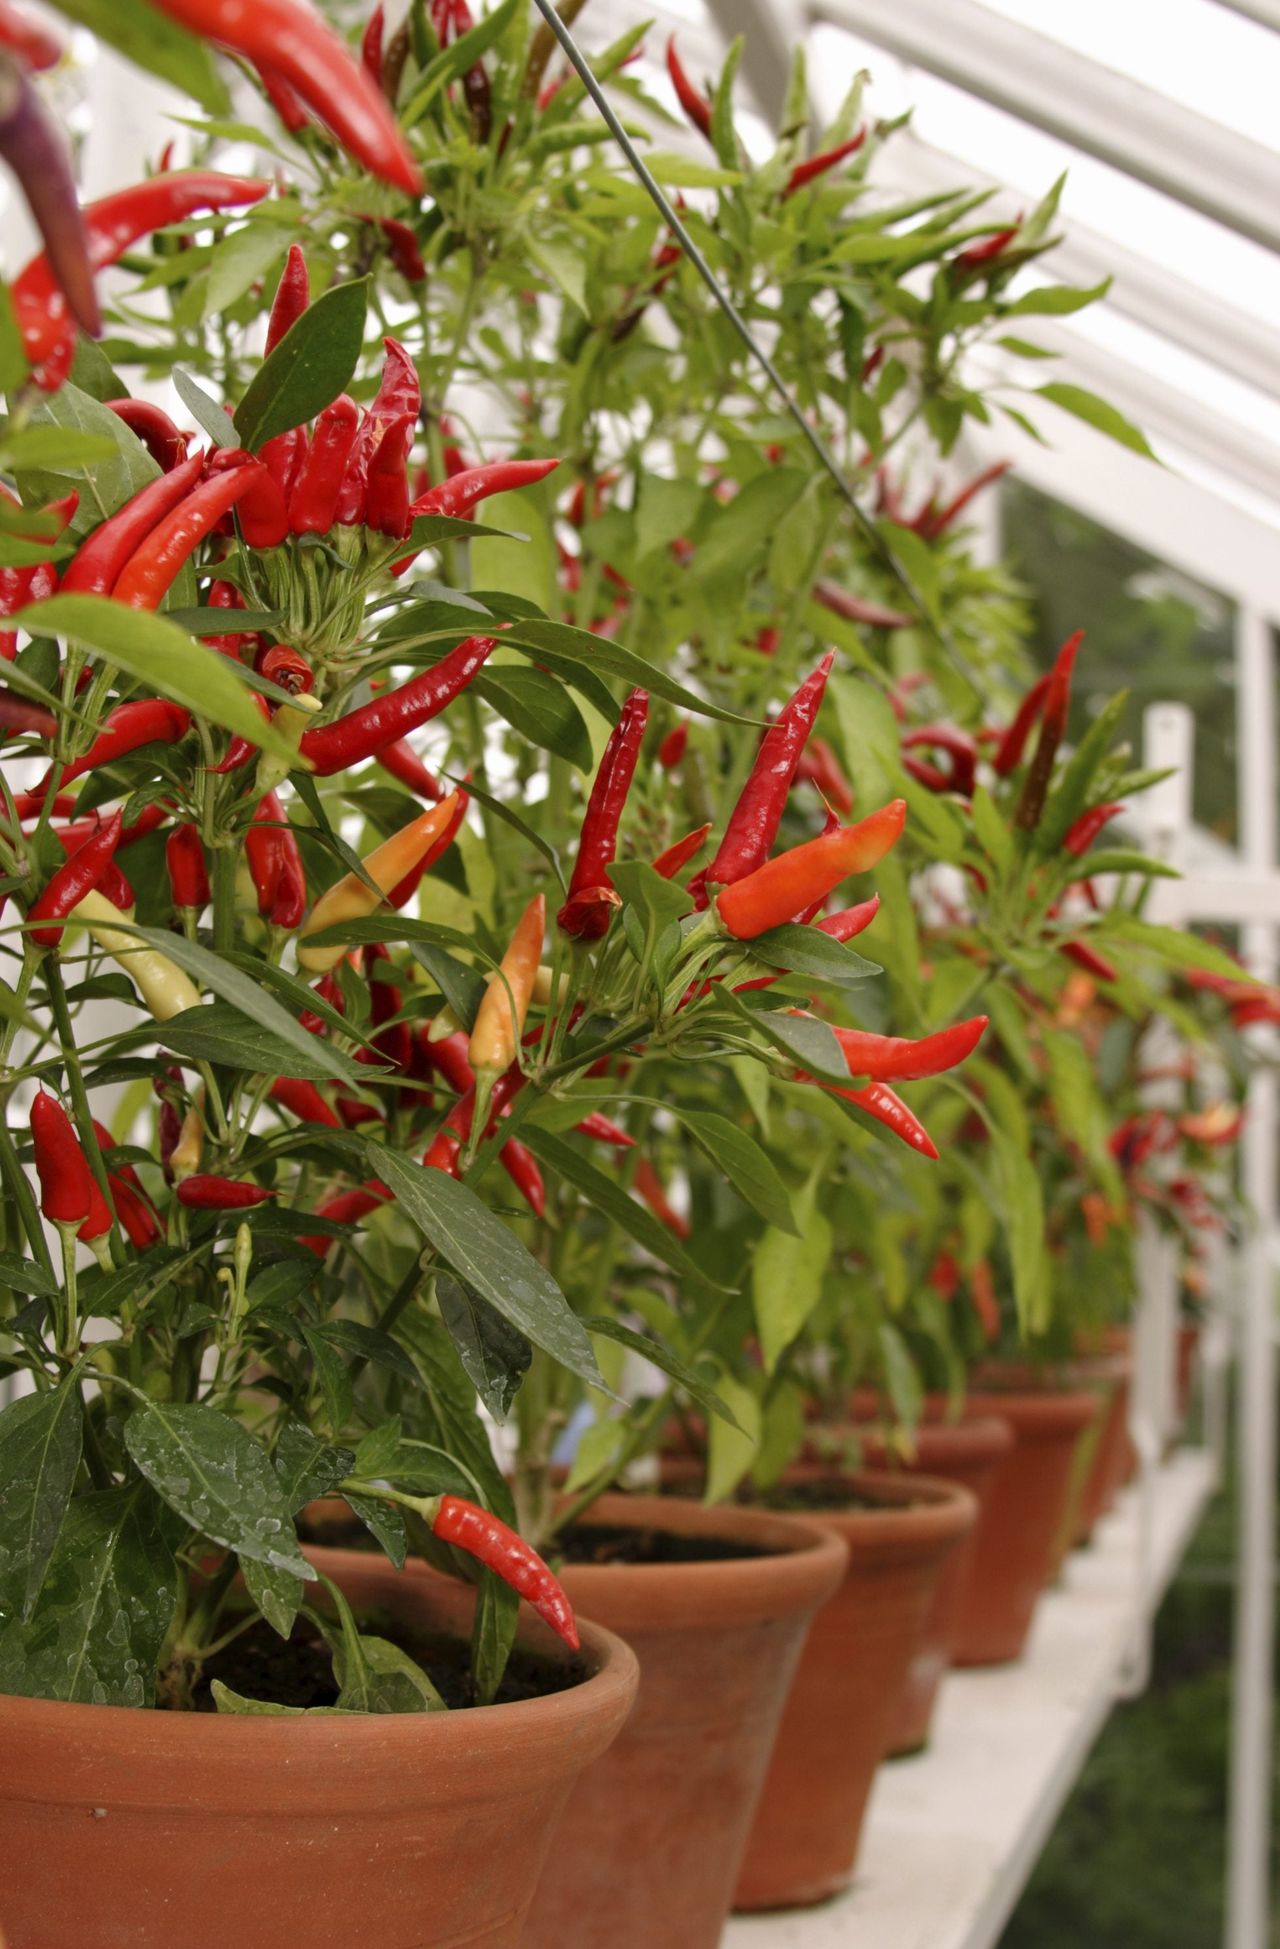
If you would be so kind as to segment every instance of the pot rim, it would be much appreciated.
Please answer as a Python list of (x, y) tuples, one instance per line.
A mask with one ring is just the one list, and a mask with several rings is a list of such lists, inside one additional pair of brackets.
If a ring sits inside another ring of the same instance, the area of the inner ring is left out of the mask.
[(872, 1552), (881, 1557), (931, 1550), (959, 1540), (970, 1532), (978, 1520), (980, 1501), (968, 1487), (927, 1473), (832, 1469), (823, 1463), (799, 1463), (787, 1472), (796, 1480), (818, 1482), (829, 1479), (875, 1507), (834, 1505), (817, 1513), (814, 1519), (833, 1526), (849, 1541), (854, 1568)]
[[(593, 1752), (605, 1743), (592, 1730), (603, 1720), (617, 1729), (629, 1711), (639, 1680), (638, 1661), (629, 1645), (607, 1628), (579, 1617), (582, 1653), (570, 1654), (547, 1626), (531, 1614), (521, 1618), (516, 1644), (540, 1656), (585, 1657), (589, 1673), (578, 1685), (530, 1699), (465, 1710), (307, 1718), (166, 1711), (0, 1694), (0, 1737), (10, 1760), (0, 1800), (82, 1800), (115, 1808), (169, 1806), (184, 1814), (254, 1803), (244, 1786), (265, 1768), (281, 1768), (289, 1780), (288, 1812), (297, 1812), (300, 1776), (305, 1775), (305, 1804), (319, 1810), (357, 1807), (365, 1816), (402, 1802), (415, 1781), (431, 1782), (447, 1771), (463, 1799), (481, 1798), (486, 1775), (512, 1751), (545, 1752), (549, 1777), (579, 1768), (584, 1744)], [(475, 1599), (472, 1588), (442, 1577), (410, 1578), (365, 1553), (308, 1547), (307, 1554), (339, 1583), (363, 1585), (359, 1604), (406, 1614), (428, 1608), (431, 1621), (466, 1630)], [(40, 1791), (29, 1783), (33, 1769), (59, 1778), (58, 1791)], [(262, 1787), (263, 1818), (277, 1810)], [(572, 1757), (557, 1762), (560, 1748)]]
[(885, 1449), (889, 1468), (898, 1472), (927, 1475), (931, 1473), (929, 1461), (921, 1459), (919, 1448), (923, 1442), (954, 1441), (965, 1460), (998, 1462), (1013, 1446), (1014, 1436), (1008, 1420), (994, 1412), (948, 1421), (921, 1420), (915, 1431), (917, 1454), (911, 1459), (889, 1454), (883, 1423), (859, 1418), (836, 1423), (819, 1423), (818, 1427), (839, 1436), (852, 1435), (864, 1443), (870, 1435)]
[(1013, 1386), (1006, 1390), (997, 1387), (973, 1390), (967, 1398), (985, 1413), (1006, 1419), (1014, 1429), (1015, 1442), (1051, 1437), (1068, 1432), (1080, 1432), (1099, 1416), (1102, 1401), (1096, 1390), (1062, 1389), (1048, 1386), (1039, 1390)]

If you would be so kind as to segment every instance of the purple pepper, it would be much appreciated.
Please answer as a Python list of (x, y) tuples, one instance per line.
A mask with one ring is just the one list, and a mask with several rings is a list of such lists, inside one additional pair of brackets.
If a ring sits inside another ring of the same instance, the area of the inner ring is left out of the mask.
[(68, 152), (61, 133), (21, 65), (0, 50), (0, 157), (16, 176), (42, 239), (51, 271), (77, 322), (88, 335), (99, 336), (102, 328), (82, 218)]

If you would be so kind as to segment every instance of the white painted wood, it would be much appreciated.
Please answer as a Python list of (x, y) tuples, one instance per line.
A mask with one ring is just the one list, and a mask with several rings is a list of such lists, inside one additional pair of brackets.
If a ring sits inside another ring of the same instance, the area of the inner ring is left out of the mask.
[[(1115, 1697), (1134, 1623), (1134, 1559), (1138, 1546), (1138, 1498), (1128, 1490), (1089, 1548), (1070, 1557), (1060, 1587), (1043, 1598), (1025, 1659), (1012, 1667), (951, 1674), (945, 1682), (929, 1752), (882, 1768), (875, 1787), (855, 1885), (847, 1895), (817, 1910), (731, 1920), (721, 1949), (993, 1949)], [(1185, 1450), (1156, 1472), (1151, 1527), (1151, 1577), (1144, 1608), (1154, 1609), (1184, 1554), (1214, 1483), (1212, 1460), (1204, 1451)]]

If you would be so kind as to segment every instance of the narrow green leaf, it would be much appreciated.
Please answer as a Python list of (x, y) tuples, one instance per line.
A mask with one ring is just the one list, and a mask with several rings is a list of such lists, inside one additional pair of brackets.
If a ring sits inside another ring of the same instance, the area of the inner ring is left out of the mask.
[(243, 444), (254, 452), (277, 435), (312, 419), (342, 393), (355, 372), (362, 351), (368, 300), (367, 278), (331, 287), (302, 314), (258, 370), (234, 415), (234, 425)]
[(695, 1262), (673, 1233), (611, 1177), (568, 1141), (536, 1125), (524, 1124), (523, 1137), (535, 1156), (576, 1188), (595, 1207), (619, 1225), (621, 1229), (657, 1259), (701, 1287), (727, 1291)]
[(709, 1415), (718, 1416), (740, 1432), (744, 1432), (731, 1407), (704, 1375), (677, 1354), (657, 1334), (636, 1332), (608, 1316), (585, 1319), (584, 1324), (589, 1332), (611, 1340), (642, 1356), (674, 1380), (696, 1405)]
[(1063, 382), (1053, 382), (1036, 388), (1037, 394), (1131, 450), (1153, 461), (1157, 458), (1142, 431), (1107, 401), (1084, 388)]
[[(236, 447), (240, 444), (230, 421), (221, 404), (180, 367), (175, 367), (170, 376), (181, 401), (213, 443), (220, 448)], [(225, 627), (225, 614), (218, 612), (222, 616)]]
[(848, 945), (824, 933), (820, 928), (800, 925), (782, 925), (755, 937), (747, 944), (752, 955), (770, 967), (815, 977), (839, 987), (850, 987), (884, 971), (880, 965), (863, 957)]
[(450, 1334), (464, 1368), (486, 1407), (498, 1422), (504, 1420), (532, 1361), (532, 1348), (526, 1337), (512, 1326), (501, 1313), (463, 1281), (442, 1274), (436, 1280), (436, 1293), (442, 1319)]
[(0, 1615), (19, 1613), (24, 1620), (30, 1617), (61, 1530), (80, 1462), (82, 1439), (82, 1412), (78, 1381), (69, 1375), (54, 1389), (18, 1398), (0, 1413)]
[(213, 61), (211, 48), (204, 38), (189, 32), (151, 5), (142, 5), (140, 0), (55, 0), (61, 14), (92, 31), (98, 39), (117, 49), (131, 62), (175, 86), (213, 115), (225, 113), (230, 105), (230, 97)]

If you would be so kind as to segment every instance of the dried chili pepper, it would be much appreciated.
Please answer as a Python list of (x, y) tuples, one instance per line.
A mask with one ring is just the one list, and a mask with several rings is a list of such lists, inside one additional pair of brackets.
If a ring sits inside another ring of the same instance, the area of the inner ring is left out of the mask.
[(860, 150), (866, 141), (867, 130), (864, 126), (853, 136), (837, 146), (798, 163), (792, 169), (782, 194), (784, 201), (835, 167), (849, 156)]
[(56, 65), (63, 55), (61, 46), (42, 24), (31, 18), (9, 0), (0, 0), (0, 45), (13, 51), (34, 71), (43, 71)]
[(559, 1582), (535, 1551), (496, 1516), (463, 1499), (447, 1494), (423, 1505), (423, 1513), (436, 1537), (470, 1554), (521, 1595), (573, 1651), (578, 1649), (580, 1642), (570, 1602)]
[(113, 763), (140, 747), (154, 742), (177, 743), (185, 736), (192, 717), (186, 709), (161, 698), (131, 700), (117, 706), (108, 714), (103, 727), (86, 752), (63, 767), (58, 783), (59, 790), (85, 773)]
[(251, 1208), (275, 1196), (276, 1192), (242, 1181), (234, 1180), (214, 1174), (195, 1173), (182, 1179), (176, 1188), (176, 1197), (184, 1207), (196, 1210), (237, 1210)]
[(163, 409), (151, 402), (130, 398), (120, 398), (103, 402), (141, 441), (164, 474), (169, 474), (185, 460), (189, 436), (180, 432), (172, 419)]
[(667, 848), (653, 862), (654, 870), (666, 879), (672, 879), (693, 859), (703, 846), (711, 829), (711, 823), (707, 822)]
[(72, 164), (64, 135), (34, 87), (24, 64), (0, 51), (0, 156), (15, 175), (42, 239), (52, 292), (84, 331), (95, 337), (101, 333), (101, 318), (96, 297), (86, 229), (77, 198)]
[(118, 844), (121, 830), (121, 813), (117, 810), (108, 817), (97, 831), (76, 848), (52, 876), (44, 890), (29, 910), (30, 931), (30, 938), (42, 948), (53, 949), (59, 946), (64, 931), (61, 925), (86, 893), (100, 885)]
[(714, 902), (722, 925), (736, 938), (749, 939), (789, 920), (816, 901), (821, 901), (846, 877), (872, 868), (896, 843), (904, 827), (907, 805), (899, 798), (852, 826), (838, 827), (767, 862), (750, 875), (723, 889)]
[(704, 876), (708, 885), (730, 885), (753, 873), (766, 860), (778, 830), (797, 766), (818, 715), (835, 654), (831, 651), (798, 688), (763, 737), (754, 764), (730, 816), (720, 845)]
[(640, 688), (630, 692), (605, 748), (588, 801), (582, 825), (577, 856), (565, 900), (556, 917), (561, 930), (576, 940), (598, 940), (607, 932), (614, 909), (621, 905), (620, 898), (608, 881), (607, 869), (615, 857), (618, 828), (633, 778), (647, 721), (649, 694)]
[(490, 1082), (507, 1069), (515, 1058), (528, 1011), (541, 958), (546, 920), (546, 898), (539, 892), (528, 902), (495, 975), (488, 986), (477, 1011), (468, 1048), (468, 1059), (483, 1092), (486, 1076)]
[(666, 54), (666, 65), (679, 103), (691, 124), (711, 142), (712, 138), (712, 105), (708, 96), (696, 88), (685, 70), (677, 52), (675, 38), (673, 34), (668, 40)]
[(1074, 633), (1061, 648), (1049, 675), (1039, 739), (1015, 810), (1015, 824), (1024, 831), (1034, 830), (1041, 817), (1058, 748), (1066, 728), (1073, 665), (1084, 635), (1082, 630)]
[(374, 174), (413, 196), (422, 192), (422, 176), (379, 89), (319, 14), (288, 0), (155, 0), (155, 4), (183, 27), (281, 75), (349, 153)]
[(256, 464), (237, 466), (224, 473), (215, 474), (192, 489), (144, 538), (121, 570), (111, 592), (115, 600), (143, 610), (156, 610), (191, 554), (222, 518), (260, 479), (269, 479), (265, 469)]
[(318, 776), (328, 777), (366, 758), (375, 757), (405, 735), (438, 715), (473, 679), (496, 645), (495, 637), (470, 637), (435, 665), (403, 685), (376, 698), (333, 723), (304, 732), (298, 748)]
[(200, 480), (206, 456), (199, 450), (169, 473), (148, 484), (97, 527), (81, 545), (61, 578), (60, 593), (110, 593), (123, 566), (160, 520), (173, 510)]
[(1083, 813), (1070, 827), (1063, 841), (1063, 850), (1074, 856), (1082, 856), (1108, 823), (1127, 809), (1121, 802), (1109, 802), (1092, 808)]
[(365, 872), (374, 883), (372, 887), (354, 874), (346, 875), (320, 896), (299, 935), (298, 959), (301, 967), (322, 973), (337, 964), (347, 950), (343, 944), (313, 948), (306, 943), (313, 934), (348, 921), (366, 917), (396, 888), (452, 823), (460, 794), (454, 792), (384, 841), (363, 862)]
[[(82, 210), (89, 262), (94, 273), (114, 263), (134, 241), (158, 228), (199, 212), (238, 207), (259, 201), (271, 185), (265, 182), (202, 171), (191, 171), (153, 178), (98, 200)], [(54, 267), (46, 251), (31, 260), (12, 285), (11, 293), (28, 360), (37, 368), (37, 382), (47, 387), (60, 384), (69, 365), (74, 342), (67, 302), (58, 285)]]
[(833, 1031), (848, 1063), (851, 1075), (879, 1080), (915, 1080), (937, 1075), (956, 1067), (971, 1054), (988, 1025), (989, 1017), (980, 1015), (923, 1038), (915, 1039), (878, 1035), (836, 1026)]
[(70, 1118), (59, 1102), (41, 1087), (33, 1100), (30, 1121), (36, 1168), (41, 1188), (41, 1211), (47, 1220), (60, 1227), (79, 1227), (89, 1216), (92, 1207), (93, 1177)]

